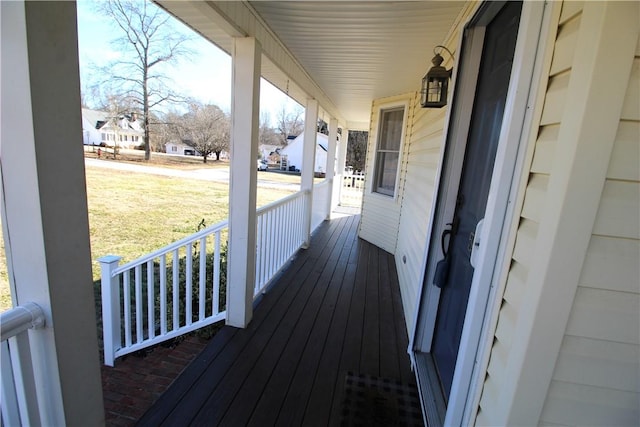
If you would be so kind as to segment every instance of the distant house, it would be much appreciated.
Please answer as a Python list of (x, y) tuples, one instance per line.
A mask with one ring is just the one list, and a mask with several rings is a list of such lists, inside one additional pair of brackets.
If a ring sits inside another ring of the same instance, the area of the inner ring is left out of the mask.
[(84, 145), (100, 145), (102, 141), (100, 129), (106, 122), (106, 113), (101, 111), (92, 110), (82, 108), (82, 120), (83, 142)]
[(185, 142), (172, 141), (165, 144), (165, 152), (168, 154), (198, 156), (202, 155), (195, 148), (185, 143)]
[[(275, 163), (279, 162), (279, 151), (281, 148), (280, 146), (269, 144), (260, 144), (258, 150), (259, 150), (260, 158), (265, 160), (271, 163)], [(276, 159), (277, 156), (277, 161)]]
[[(289, 143), (288, 145), (280, 150), (281, 162), (281, 169), (290, 170), (300, 170), (302, 165), (304, 137), (304, 132), (303, 132)], [(315, 163), (314, 172), (319, 173), (326, 173), (325, 169), (328, 147), (328, 138), (326, 134), (317, 133), (316, 138)]]
[(141, 121), (137, 117), (137, 113), (121, 114), (114, 116), (107, 112), (82, 108), (83, 145), (90, 145), (116, 146), (124, 148), (132, 148), (143, 143), (144, 139), (144, 132)]

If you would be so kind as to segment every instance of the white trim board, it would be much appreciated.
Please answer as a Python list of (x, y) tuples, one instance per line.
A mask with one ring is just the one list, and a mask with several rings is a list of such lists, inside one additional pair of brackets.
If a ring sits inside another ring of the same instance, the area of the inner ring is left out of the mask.
[[(564, 110), (558, 136), (558, 144), (548, 185), (546, 207), (541, 217), (537, 242), (527, 286), (530, 291), (524, 296), (528, 302), (519, 314), (517, 339), (512, 343), (510, 360), (505, 373), (507, 380), (501, 392), (505, 399), (503, 420), (505, 425), (522, 425), (537, 421), (544, 403), (573, 302), (580, 274), (596, 216), (624, 100), (637, 42), (639, 27), (637, 2), (585, 2), (565, 104), (572, 107)], [(605, 86), (599, 84), (605, 79), (610, 83)]]

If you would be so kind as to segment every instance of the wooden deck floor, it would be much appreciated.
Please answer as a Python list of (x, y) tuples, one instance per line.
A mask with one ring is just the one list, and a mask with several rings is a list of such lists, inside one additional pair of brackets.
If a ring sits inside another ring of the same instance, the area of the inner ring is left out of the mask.
[(407, 351), (407, 337), (393, 256), (357, 237), (358, 215), (324, 222), (314, 235), (310, 249), (301, 251), (257, 305), (252, 322), (247, 329), (224, 327), (212, 340), (205, 349), (139, 421), (141, 426), (174, 425), (252, 425), (259, 426), (282, 425), (339, 425), (344, 381), (347, 371), (414, 383)]

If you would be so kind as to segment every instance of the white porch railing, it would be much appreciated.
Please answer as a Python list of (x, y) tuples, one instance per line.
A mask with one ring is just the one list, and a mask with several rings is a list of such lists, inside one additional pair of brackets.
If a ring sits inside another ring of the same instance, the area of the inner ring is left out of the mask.
[(307, 209), (308, 199), (308, 193), (299, 192), (257, 209), (257, 236), (256, 243), (257, 247), (256, 260), (256, 281), (254, 295), (257, 296), (260, 292), (304, 243), (305, 239), (304, 232), (304, 216)]
[(325, 179), (321, 182), (314, 185), (313, 194), (311, 225), (311, 230), (314, 230), (328, 217), (330, 208), (329, 203), (332, 189), (330, 180)]
[[(99, 259), (101, 264), (103, 339), (105, 364), (112, 367), (116, 358), (182, 335), (224, 319), (226, 315), (226, 245), (222, 244), (227, 235), (228, 222), (224, 221), (124, 265), (118, 267), (119, 257), (110, 255)], [(258, 295), (304, 243), (304, 218), (308, 209), (309, 193), (298, 192), (257, 210), (256, 273), (254, 295)], [(323, 192), (325, 187), (321, 185), (313, 191)], [(312, 230), (320, 224), (312, 223)]]
[(226, 237), (228, 222), (225, 220), (125, 265), (117, 266), (121, 257), (109, 256), (101, 258), (103, 339), (105, 365), (112, 366), (116, 358), (176, 337), (214, 323), (225, 318), (226, 290), (226, 248), (222, 249), (222, 239)]
[[(38, 404), (34, 367), (32, 363), (31, 350), (28, 334), (28, 329), (43, 328), (45, 321), (44, 313), (40, 307), (34, 303), (28, 303), (3, 312), (0, 316), (1, 346), (1, 380), (0, 407), (2, 426), (35, 425), (42, 425), (47, 424), (46, 416), (47, 411)], [(45, 411), (43, 415), (40, 414), (41, 410)]]
[(364, 172), (357, 171), (353, 172), (345, 172), (342, 176), (342, 185), (340, 197), (340, 204), (347, 206), (353, 206), (360, 207), (362, 204), (362, 200), (364, 189), (365, 176)]

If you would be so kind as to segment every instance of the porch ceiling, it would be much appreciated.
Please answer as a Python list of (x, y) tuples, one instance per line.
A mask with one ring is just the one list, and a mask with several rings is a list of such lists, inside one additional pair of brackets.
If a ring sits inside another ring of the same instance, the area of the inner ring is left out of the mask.
[(399, 2), (375, 1), (341, 2), (302, 1), (198, 2), (157, 0), (160, 5), (227, 52), (230, 52), (233, 36), (256, 36), (264, 48), (262, 76), (303, 104), (308, 96), (318, 99), (323, 110), (352, 129), (367, 128), (372, 100), (418, 90), (422, 76), (430, 66), (433, 47), (443, 42), (465, 2), (445, 1), (421, 1)]

